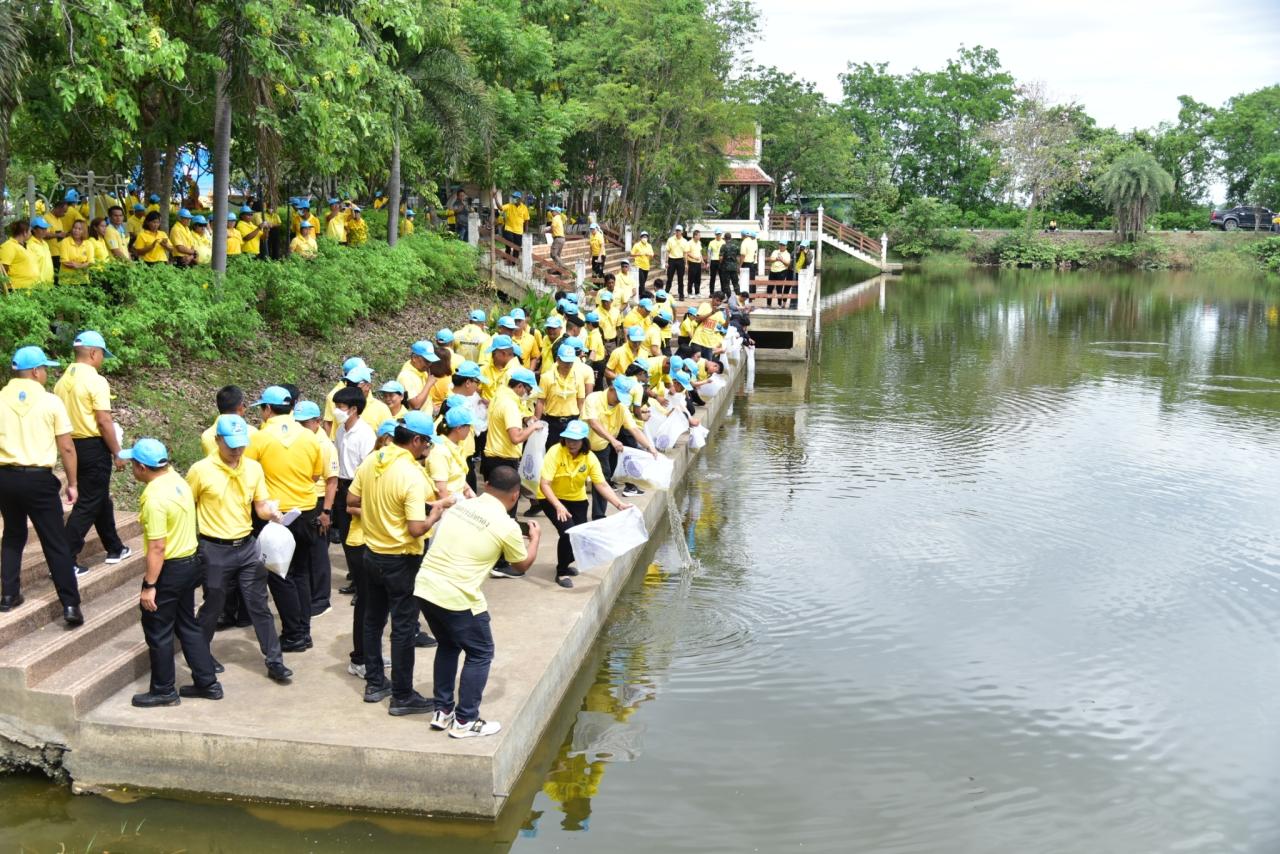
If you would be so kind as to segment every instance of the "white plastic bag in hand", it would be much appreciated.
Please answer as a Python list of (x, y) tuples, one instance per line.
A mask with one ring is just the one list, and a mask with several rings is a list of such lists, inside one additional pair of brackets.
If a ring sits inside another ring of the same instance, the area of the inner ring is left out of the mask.
[(709, 432), (708, 428), (700, 424), (690, 428), (688, 445), (690, 449), (698, 450), (705, 446)]
[(651, 409), (649, 417), (644, 423), (643, 431), (652, 442), (666, 421), (668, 416), (659, 412), (655, 409)]
[(649, 537), (642, 512), (637, 508), (632, 507), (605, 518), (572, 527), (566, 532), (570, 538), (575, 560), (580, 570), (587, 570), (607, 563), (646, 542)]
[(681, 436), (689, 430), (689, 420), (683, 411), (673, 411), (664, 421), (661, 427), (652, 439), (657, 450), (665, 452), (671, 450), (676, 444)]
[(545, 456), (548, 434), (548, 429), (542, 429), (534, 432), (524, 443), (524, 448), (519, 467), (519, 473), (523, 485), (532, 491), (536, 492), (540, 483), (542, 466)]
[(296, 544), (293, 536), (285, 526), (275, 522), (269, 522), (263, 529), (258, 538), (262, 554), (268, 570), (284, 579), (287, 575)]
[(709, 381), (703, 385), (698, 389), (699, 395), (705, 399), (712, 397), (722, 392), (726, 385), (725, 381), (719, 374), (711, 377)]
[(625, 447), (620, 455), (614, 474), (618, 480), (635, 483), (641, 486), (659, 490), (665, 490), (670, 488), (674, 465), (673, 459), (660, 455), (656, 458), (647, 451)]

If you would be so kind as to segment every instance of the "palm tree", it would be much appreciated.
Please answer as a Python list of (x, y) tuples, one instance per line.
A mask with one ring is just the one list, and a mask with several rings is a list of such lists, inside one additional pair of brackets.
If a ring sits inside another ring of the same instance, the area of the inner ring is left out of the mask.
[[(0, 65), (0, 192), (7, 186), (7, 172), (10, 159), (9, 134), (12, 117), (21, 102), (21, 89), (30, 69), (30, 60), (27, 48), (27, 32), (22, 3), (0, 2), (0, 56), (6, 57)], [(3, 213), (3, 202), (0, 202), (0, 221)]]
[(1157, 210), (1161, 197), (1173, 192), (1174, 180), (1149, 152), (1136, 150), (1120, 155), (1098, 179), (1098, 188), (1104, 199), (1113, 211), (1113, 231), (1124, 240), (1134, 241), (1143, 233), (1146, 221)]

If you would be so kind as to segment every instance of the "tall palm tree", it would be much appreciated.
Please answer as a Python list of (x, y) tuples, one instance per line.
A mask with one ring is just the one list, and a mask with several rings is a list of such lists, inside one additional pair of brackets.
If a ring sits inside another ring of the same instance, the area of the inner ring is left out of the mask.
[(1134, 241), (1143, 233), (1146, 220), (1157, 211), (1161, 197), (1173, 192), (1174, 180), (1149, 152), (1136, 150), (1120, 155), (1098, 179), (1098, 190), (1113, 211), (1113, 230), (1123, 240)]

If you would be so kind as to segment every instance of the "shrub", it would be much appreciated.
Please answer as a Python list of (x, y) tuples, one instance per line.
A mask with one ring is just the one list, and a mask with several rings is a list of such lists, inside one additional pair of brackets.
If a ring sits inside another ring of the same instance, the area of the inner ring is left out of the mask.
[(1272, 272), (1280, 273), (1280, 237), (1268, 237), (1250, 246), (1249, 251), (1256, 256), (1263, 269)]

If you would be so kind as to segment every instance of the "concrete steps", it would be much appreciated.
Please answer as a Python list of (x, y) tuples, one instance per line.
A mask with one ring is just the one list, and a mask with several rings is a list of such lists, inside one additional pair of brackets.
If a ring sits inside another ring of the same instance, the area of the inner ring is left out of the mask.
[[(31, 589), (31, 585), (37, 583), (42, 579), (48, 580), (47, 566), (39, 540), (34, 531), (30, 531), (23, 555), (21, 577), (22, 590), (26, 596)], [(98, 565), (105, 556), (104, 548), (95, 530), (91, 529), (79, 557), (82, 565), (92, 567)], [(138, 515), (129, 513), (116, 515), (117, 531), (122, 540), (127, 543), (141, 534), (141, 524)], [(134, 545), (134, 551), (138, 553), (139, 547)]]
[(34, 685), (32, 692), (43, 697), (47, 703), (61, 703), (71, 715), (80, 716), (149, 671), (148, 649), (142, 633), (135, 606), (131, 611), (131, 628), (118, 632), (72, 662)]

